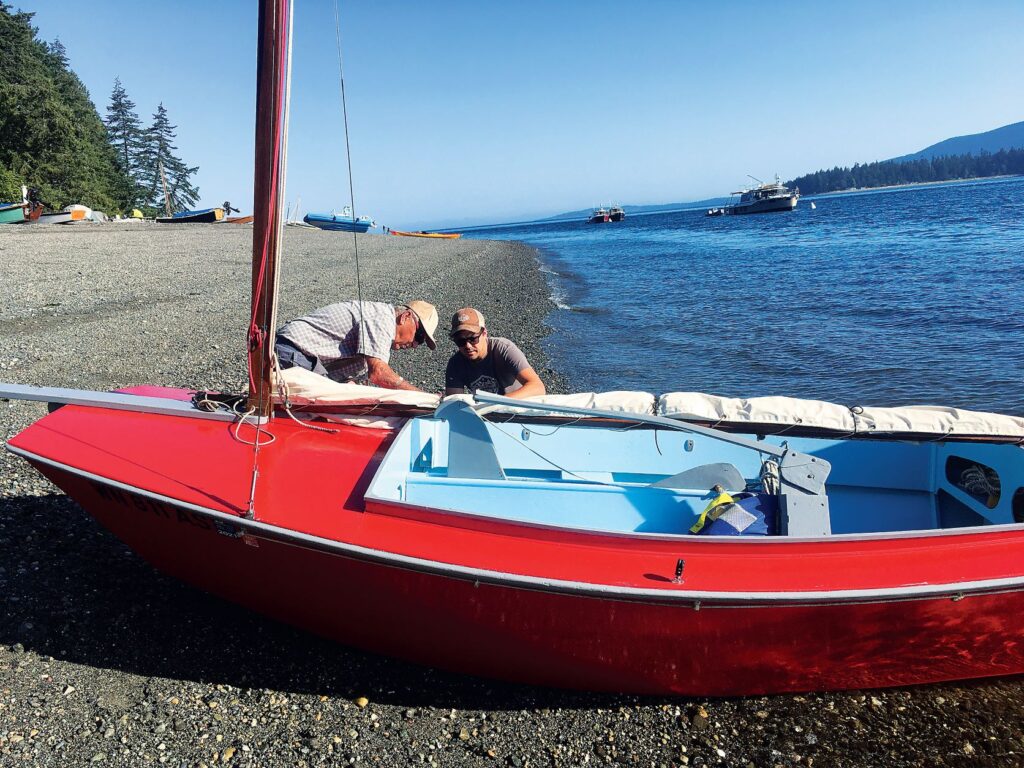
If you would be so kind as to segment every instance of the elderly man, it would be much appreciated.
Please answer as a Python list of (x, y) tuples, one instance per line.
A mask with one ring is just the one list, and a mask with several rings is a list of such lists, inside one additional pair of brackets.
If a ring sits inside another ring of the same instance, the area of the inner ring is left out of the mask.
[(278, 330), (275, 342), (275, 351), (281, 369), (298, 366), (341, 382), (356, 381), (392, 389), (419, 390), (395, 372), (389, 365), (391, 351), (412, 348), (424, 343), (432, 350), (436, 349), (434, 335), (439, 321), (434, 305), (421, 300), (413, 300), (404, 305), (395, 306), (381, 302), (349, 301), (332, 304), (289, 322)]
[(467, 307), (456, 312), (452, 319), (450, 337), (459, 349), (449, 360), (446, 372), (446, 395), (483, 391), (515, 398), (524, 398), (547, 393), (545, 386), (520, 349), (510, 340), (500, 337), (489, 337), (484, 316), (475, 308)]

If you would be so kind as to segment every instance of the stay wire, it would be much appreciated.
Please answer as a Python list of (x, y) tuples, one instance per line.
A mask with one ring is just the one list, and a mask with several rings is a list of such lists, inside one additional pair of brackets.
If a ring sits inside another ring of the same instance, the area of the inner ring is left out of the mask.
[[(340, 25), (340, 17), (338, 0), (334, 0), (333, 4), (335, 21), (341, 105), (342, 110), (348, 178), (351, 206), (351, 217), (353, 226), (357, 219), (357, 209), (354, 194), (354, 188), (347, 109)], [(357, 292), (357, 309), (359, 320), (359, 350), (365, 349), (365, 331), (363, 319), (363, 303), (361, 288), (361, 275), (358, 250), (358, 238), (354, 226), (352, 230)]]

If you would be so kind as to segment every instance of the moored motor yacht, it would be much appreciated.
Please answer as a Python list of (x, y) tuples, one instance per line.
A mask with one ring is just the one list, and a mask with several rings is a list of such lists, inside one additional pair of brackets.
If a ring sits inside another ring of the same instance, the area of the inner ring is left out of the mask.
[(746, 214), (785, 211), (790, 211), (796, 208), (799, 197), (799, 188), (792, 190), (780, 183), (777, 174), (774, 183), (760, 183), (755, 187), (741, 190), (731, 194), (740, 196), (739, 201), (725, 208), (727, 214)]

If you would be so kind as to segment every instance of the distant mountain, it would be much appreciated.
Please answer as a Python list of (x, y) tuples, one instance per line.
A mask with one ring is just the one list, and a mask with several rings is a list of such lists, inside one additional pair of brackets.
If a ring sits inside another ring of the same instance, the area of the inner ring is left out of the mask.
[(1001, 127), (987, 132), (950, 138), (930, 146), (916, 153), (890, 159), (886, 162), (906, 162), (921, 159), (930, 159), (942, 156), (954, 156), (968, 154), (977, 155), (983, 152), (995, 153), (1002, 149), (1024, 148), (1024, 121)]
[(930, 146), (916, 153), (881, 161), (817, 171), (788, 181), (786, 185), (799, 187), (805, 195), (847, 190), (1009, 175), (1024, 175), (1024, 122), (1018, 122), (983, 133), (951, 138)]

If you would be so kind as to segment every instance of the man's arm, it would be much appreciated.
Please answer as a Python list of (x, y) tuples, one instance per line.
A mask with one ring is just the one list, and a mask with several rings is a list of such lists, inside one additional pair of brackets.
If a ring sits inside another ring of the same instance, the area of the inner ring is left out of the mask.
[(364, 356), (367, 364), (369, 380), (372, 385), (385, 388), (401, 390), (422, 391), (417, 387), (409, 383), (399, 375), (386, 363), (381, 359), (370, 356)]
[(445, 397), (458, 394), (465, 394), (467, 390), (459, 373), (458, 356), (458, 352), (449, 359), (446, 369), (445, 377), (446, 383), (446, 388), (444, 392)]
[(546, 394), (546, 387), (535, 370), (531, 367), (527, 367), (516, 373), (516, 379), (522, 386), (514, 391), (507, 394), (509, 398), (523, 398), (542, 395)]

